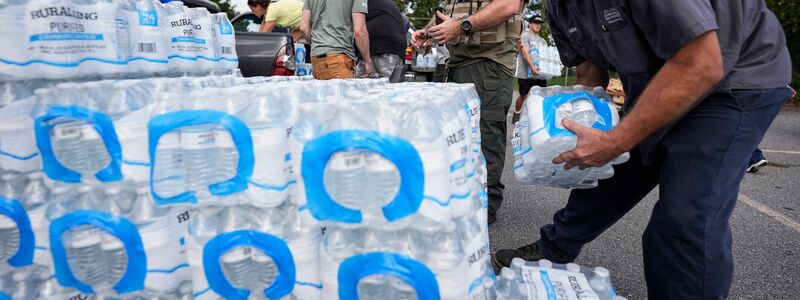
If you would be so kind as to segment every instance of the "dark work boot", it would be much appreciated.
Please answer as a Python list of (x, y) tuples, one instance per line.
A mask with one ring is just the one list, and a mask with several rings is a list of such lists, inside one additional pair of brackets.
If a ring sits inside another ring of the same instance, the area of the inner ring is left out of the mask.
[(516, 257), (519, 257), (527, 261), (537, 261), (543, 259), (548, 259), (541, 251), (537, 243), (533, 243), (516, 249), (503, 249), (499, 250), (492, 255), (492, 263), (498, 268), (506, 267), (510, 267), (512, 259)]

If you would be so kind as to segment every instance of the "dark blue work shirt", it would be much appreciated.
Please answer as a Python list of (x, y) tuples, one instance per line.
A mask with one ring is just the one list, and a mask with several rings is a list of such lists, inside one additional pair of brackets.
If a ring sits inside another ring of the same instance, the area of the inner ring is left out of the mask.
[[(764, 0), (548, 0), (545, 7), (552, 34), (560, 53), (562, 62), (567, 66), (576, 66), (587, 60), (598, 67), (618, 72), (626, 93), (627, 100), (623, 111), (630, 111), (647, 85), (665, 63), (687, 44), (708, 31), (716, 30), (722, 49), (725, 77), (714, 90), (775, 88), (785, 86), (791, 81), (791, 63), (784, 33), (776, 17), (766, 6)], [(657, 140), (669, 129), (665, 129), (649, 138), (649, 144), (654, 144), (653, 139)], [(642, 150), (646, 161), (650, 160), (651, 148)]]

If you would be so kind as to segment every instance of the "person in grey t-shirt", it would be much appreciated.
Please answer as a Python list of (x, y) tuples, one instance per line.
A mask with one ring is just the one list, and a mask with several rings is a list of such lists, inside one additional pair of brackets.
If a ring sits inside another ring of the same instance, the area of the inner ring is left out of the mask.
[(306, 40), (311, 42), (311, 58), (314, 77), (318, 79), (349, 78), (353, 77), (355, 55), (354, 40), (362, 57), (365, 57), (365, 64), (366, 74), (372, 73), (372, 65), (369, 47), (369, 36), (366, 24), (366, 15), (368, 11), (367, 0), (305, 0), (301, 22), (301, 30)]
[[(538, 45), (547, 45), (546, 41), (539, 35), (543, 21), (540, 15), (534, 15), (528, 19), (528, 30), (523, 32), (517, 45), (517, 63), (516, 76), (519, 88), (519, 95), (515, 102), (512, 122), (515, 123), (519, 120), (519, 114), (529, 91), (534, 86), (547, 87), (547, 80), (538, 76), (539, 70), (529, 53), (530, 49)], [(530, 70), (533, 76), (529, 76), (528, 70)]]
[(540, 241), (519, 248), (498, 250), (492, 257), (497, 266), (508, 266), (514, 256), (529, 260), (545, 258), (558, 263), (572, 262), (586, 245), (624, 216), (658, 185), (658, 199), (642, 238), (643, 264), (649, 299), (727, 299), (733, 275), (732, 235), (729, 220), (737, 201), (739, 187), (749, 158), (791, 92), (786, 86), (791, 78), (791, 64), (782, 26), (763, 0), (671, 0), (665, 1), (547, 0), (544, 8), (564, 66), (577, 67), (577, 84), (606, 87), (610, 70), (618, 72), (627, 96), (620, 125), (608, 131), (599, 131), (565, 119), (562, 124), (577, 135), (577, 147), (554, 158), (553, 164), (564, 164), (565, 169), (603, 166), (625, 152), (630, 152), (630, 160), (614, 167), (614, 177), (600, 181), (594, 189), (572, 189), (566, 206), (554, 214), (553, 223), (540, 227)]

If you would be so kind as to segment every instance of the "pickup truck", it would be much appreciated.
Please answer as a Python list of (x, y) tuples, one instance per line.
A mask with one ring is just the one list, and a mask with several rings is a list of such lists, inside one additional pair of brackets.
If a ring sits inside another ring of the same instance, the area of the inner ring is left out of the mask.
[[(239, 60), (239, 67), (243, 76), (247, 77), (256, 76), (289, 76), (294, 75), (295, 65), (294, 52), (294, 41), (286, 28), (277, 28), (270, 33), (257, 32), (262, 19), (248, 12), (237, 16), (231, 20), (235, 31), (236, 41), (236, 48)], [(182, 0), (187, 7), (204, 7), (212, 13), (222, 12), (220, 7), (215, 3), (208, 0)]]

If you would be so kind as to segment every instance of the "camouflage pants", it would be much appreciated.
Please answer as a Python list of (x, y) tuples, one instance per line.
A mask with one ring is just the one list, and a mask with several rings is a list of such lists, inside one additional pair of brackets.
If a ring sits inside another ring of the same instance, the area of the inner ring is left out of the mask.
[(513, 95), (513, 77), (504, 72), (498, 63), (488, 60), (478, 62), (464, 66), (450, 69), (448, 81), (458, 83), (473, 83), (481, 100), (480, 130), (481, 134), (481, 150), (487, 161), (487, 182), (489, 201), (489, 214), (494, 214), (500, 209), (503, 199), (504, 185), (501, 180), (505, 162), (507, 131), (506, 115), (509, 111)]
[[(388, 78), (391, 83), (398, 83), (402, 77), (402, 73), (404, 61), (403, 57), (393, 54), (382, 54), (373, 56), (372, 55), (373, 68), (373, 72), (372, 76), (379, 78)], [(363, 60), (359, 60), (355, 70), (356, 77), (363, 77), (364, 71), (364, 64)]]

